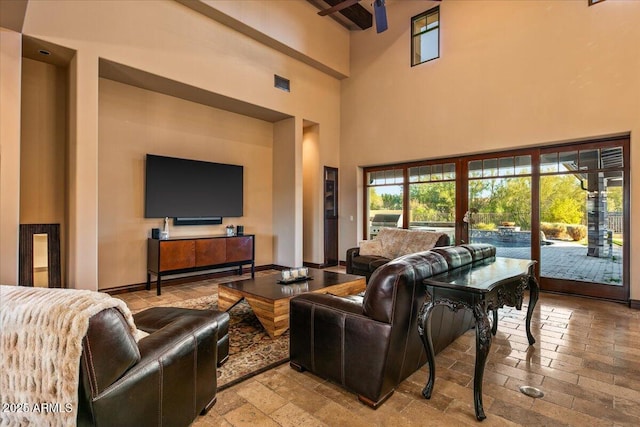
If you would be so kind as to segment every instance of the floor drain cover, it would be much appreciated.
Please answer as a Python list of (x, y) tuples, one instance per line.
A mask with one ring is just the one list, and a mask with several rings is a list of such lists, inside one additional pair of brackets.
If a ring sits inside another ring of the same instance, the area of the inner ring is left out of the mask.
[(542, 398), (545, 394), (540, 390), (534, 387), (530, 386), (521, 386), (519, 389), (522, 393), (530, 397), (535, 398)]

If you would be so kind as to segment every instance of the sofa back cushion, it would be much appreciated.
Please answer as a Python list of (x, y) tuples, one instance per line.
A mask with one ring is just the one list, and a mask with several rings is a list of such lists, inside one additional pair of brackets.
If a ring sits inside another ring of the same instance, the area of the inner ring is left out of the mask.
[(363, 314), (376, 320), (391, 324), (397, 304), (404, 304), (418, 294), (415, 289), (417, 285), (422, 289), (424, 279), (483, 259), (494, 257), (497, 249), (490, 244), (470, 244), (461, 246), (439, 247), (426, 251), (408, 254), (397, 258), (377, 269), (372, 275), (368, 283), (363, 302)]
[(470, 251), (474, 262), (485, 259), (495, 257), (496, 255), (496, 247), (492, 245), (488, 244), (480, 243), (474, 244), (468, 244), (460, 245)]
[(460, 267), (465, 265), (470, 264), (474, 261), (471, 252), (467, 248), (460, 246), (450, 246), (452, 247), (439, 248), (435, 248), (431, 251), (438, 253), (444, 257), (447, 262), (449, 270)]
[(454, 246), (441, 248), (434, 248), (433, 251), (442, 255), (447, 261), (450, 270), (459, 267), (473, 263), (477, 261), (494, 258), (496, 254), (496, 249), (493, 245), (481, 243), (475, 244), (466, 244), (458, 246)]
[(416, 293), (416, 285), (422, 289), (422, 281), (431, 276), (445, 271), (449, 268), (447, 262), (443, 256), (432, 251), (422, 251), (397, 258), (377, 269), (373, 274), (368, 282), (363, 301), (363, 314), (379, 322), (392, 323), (395, 309), (402, 309), (402, 307), (396, 307), (400, 301), (405, 302), (413, 300)]

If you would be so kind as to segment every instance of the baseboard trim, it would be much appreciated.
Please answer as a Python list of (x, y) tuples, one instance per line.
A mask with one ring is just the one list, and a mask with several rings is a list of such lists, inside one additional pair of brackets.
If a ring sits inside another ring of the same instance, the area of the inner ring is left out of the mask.
[[(163, 275), (162, 284), (162, 288), (169, 286), (173, 286), (196, 281), (218, 278), (222, 277), (233, 276), (237, 274), (237, 269), (236, 268), (229, 270), (219, 271), (181, 277), (167, 279)], [(140, 291), (146, 289), (146, 282), (127, 285), (106, 289), (99, 289), (100, 292), (104, 292), (111, 295)], [(273, 269), (280, 269), (271, 263), (270, 265), (256, 266), (254, 271), (261, 271)], [(155, 281), (152, 280), (151, 285), (151, 290), (155, 291)], [(250, 273), (250, 268), (243, 268), (243, 273)]]
[[(306, 267), (318, 269), (323, 269), (332, 267), (336, 267), (336, 265), (319, 264), (317, 263), (305, 262), (302, 264)], [(346, 266), (346, 262), (342, 261), (339, 261), (338, 264), (340, 266)]]
[(322, 265), (324, 264), (320, 264), (308, 262), (304, 262), (303, 265), (306, 267), (318, 269), (321, 269), (326, 268)]
[(635, 309), (640, 309), (640, 300), (630, 300), (629, 303), (629, 307)]

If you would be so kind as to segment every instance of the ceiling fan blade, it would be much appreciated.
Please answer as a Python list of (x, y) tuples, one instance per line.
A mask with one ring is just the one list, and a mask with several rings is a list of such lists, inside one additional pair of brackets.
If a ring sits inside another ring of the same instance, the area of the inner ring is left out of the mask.
[(336, 5), (324, 10), (321, 10), (317, 15), (324, 16), (337, 12), (354, 5), (358, 3), (361, 0), (344, 0), (343, 2), (336, 4)]
[(376, 25), (376, 30), (378, 34), (388, 29), (387, 17), (386, 12), (385, 0), (374, 0), (373, 4), (374, 8), (374, 13)]

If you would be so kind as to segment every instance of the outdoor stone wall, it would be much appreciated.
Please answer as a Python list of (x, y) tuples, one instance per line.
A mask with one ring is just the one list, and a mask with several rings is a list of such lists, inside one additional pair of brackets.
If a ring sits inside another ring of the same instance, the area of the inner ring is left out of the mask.
[(470, 233), (472, 242), (481, 243), (485, 243), (501, 245), (524, 246), (530, 246), (531, 242), (531, 235), (530, 231), (521, 231), (513, 229), (505, 228), (504, 229), (492, 230), (480, 230), (472, 229)]

